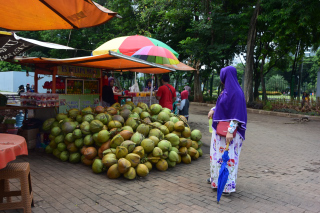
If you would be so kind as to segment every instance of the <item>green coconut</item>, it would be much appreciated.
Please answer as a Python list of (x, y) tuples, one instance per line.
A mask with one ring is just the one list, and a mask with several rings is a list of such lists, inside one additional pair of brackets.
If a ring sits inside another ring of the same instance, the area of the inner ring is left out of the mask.
[(139, 107), (137, 107), (133, 109), (132, 112), (133, 113), (137, 113), (139, 116), (141, 114), (143, 110)]
[(134, 112), (130, 114), (129, 117), (129, 118), (133, 118), (140, 119), (140, 115), (138, 113)]
[(199, 156), (200, 158), (203, 154), (203, 152), (201, 148), (198, 148), (197, 151), (199, 152)]
[(166, 135), (170, 133), (168, 128), (164, 125), (162, 125), (159, 127), (163, 134)]
[(113, 107), (119, 109), (120, 109), (121, 106), (120, 103), (117, 102), (115, 103), (110, 107)]
[(132, 153), (128, 153), (130, 154), (127, 154), (125, 158), (130, 162), (132, 167), (136, 167), (140, 162), (140, 156), (138, 154)]
[(198, 148), (201, 148), (203, 144), (203, 142), (199, 140), (197, 143), (198, 144)]
[(133, 127), (128, 126), (124, 126), (124, 128), (123, 126), (121, 130), (127, 130), (131, 132), (134, 132), (132, 128)]
[(170, 121), (174, 123), (174, 124), (178, 122), (179, 120), (180, 122), (179, 118), (178, 118), (174, 116), (172, 117), (170, 117)]
[(52, 118), (48, 119), (43, 123), (42, 128), (43, 130), (47, 131), (51, 129), (51, 125), (57, 120), (55, 118)]
[(107, 149), (103, 151), (103, 155), (106, 155), (111, 153), (115, 154), (116, 153), (116, 149), (114, 148), (111, 148)]
[(65, 122), (61, 125), (61, 129), (64, 134), (72, 133), (75, 129), (77, 126), (75, 122), (71, 122), (67, 121), (69, 122)]
[(169, 155), (169, 151), (167, 151), (163, 152), (163, 155), (159, 157), (162, 159), (167, 159)]
[(79, 116), (80, 112), (78, 109), (74, 108), (72, 110), (71, 108), (68, 112), (68, 117), (72, 118), (76, 118), (78, 114)]
[(181, 156), (181, 161), (186, 164), (190, 164), (191, 162), (191, 157), (188, 153), (187, 155)]
[(94, 116), (91, 114), (86, 114), (88, 115), (84, 115), (82, 118), (82, 122), (87, 121), (89, 124), (93, 119), (94, 121)]
[[(153, 170), (152, 169), (152, 163), (148, 161), (143, 164), (146, 165), (149, 171)], [(138, 166), (139, 166), (139, 165), (138, 164)]]
[(163, 155), (163, 152), (161, 148), (157, 147), (155, 147), (152, 152), (152, 155), (155, 157), (159, 157)]
[(121, 146), (119, 145), (124, 141), (123, 137), (119, 134), (118, 134), (114, 136), (111, 141), (110, 146), (112, 148), (116, 148), (117, 146)]
[(151, 115), (147, 112), (143, 112), (140, 114), (140, 118), (143, 119), (151, 117)]
[(151, 118), (152, 123), (153, 122), (157, 121), (158, 117), (157, 119), (158, 115), (152, 115)]
[(103, 130), (99, 131), (97, 138), (97, 141), (100, 143), (104, 143), (108, 141), (110, 137), (110, 133), (106, 130)]
[(53, 149), (53, 155), (58, 158), (60, 158), (61, 151), (60, 151), (57, 149)]
[(132, 167), (130, 167), (128, 171), (124, 173), (124, 175), (123, 176), (128, 179), (131, 180), (136, 178), (136, 170)]
[(156, 122), (151, 123), (152, 125), (159, 128), (161, 125), (162, 127), (162, 124), (156, 121)]
[(105, 113), (102, 113), (98, 114), (95, 118), (95, 120), (99, 120), (100, 121), (104, 124), (107, 125), (109, 121), (108, 118)]
[(143, 139), (145, 138), (144, 135), (138, 132), (137, 132), (133, 134), (130, 140), (136, 144), (136, 146), (140, 145)]
[(129, 126), (134, 130), (132, 131), (136, 131), (137, 128), (139, 124), (138, 123), (134, 118), (130, 117), (126, 120), (125, 125), (125, 126)]
[(140, 102), (137, 104), (137, 107), (139, 107), (144, 111), (148, 111), (149, 109), (146, 103)]
[(144, 150), (142, 146), (139, 146), (135, 147), (132, 153), (138, 154), (140, 157), (141, 158), (143, 158), (145, 154)]
[(97, 173), (101, 173), (105, 170), (104, 165), (101, 160), (102, 159), (95, 159), (92, 165), (92, 170), (93, 172), (99, 174)]
[(158, 115), (162, 109), (162, 106), (158, 104), (154, 104), (150, 106), (150, 110), (153, 116), (154, 115)]
[(54, 121), (51, 126), (51, 128), (56, 127), (60, 127), (61, 126), (59, 122), (58, 121)]
[(177, 153), (178, 152), (172, 151), (170, 151), (168, 157), (170, 161), (175, 162), (179, 161), (179, 157)]
[(159, 148), (162, 149), (163, 152), (171, 150), (172, 146), (170, 142), (166, 140), (163, 140), (159, 142), (158, 145)]
[(199, 147), (198, 148), (198, 143), (196, 141), (192, 141), (192, 145), (191, 145), (194, 149), (198, 149)]
[(78, 138), (80, 139), (76, 139), (75, 142), (74, 141), (76, 147), (78, 148), (82, 148), (84, 146), (84, 142), (83, 138)]
[(169, 142), (173, 145), (171, 146), (178, 146), (180, 141), (178, 136), (176, 134), (170, 133), (166, 135), (165, 136), (164, 138), (169, 141), (171, 141)]
[(108, 169), (107, 173), (107, 177), (111, 179), (115, 179), (120, 177), (121, 175), (121, 174), (118, 169), (118, 164), (114, 164)]
[(49, 144), (49, 145), (52, 149), (56, 149), (57, 145), (54, 141), (55, 140), (51, 140)]
[(84, 138), (84, 145), (87, 146), (92, 146), (94, 142), (93, 137), (92, 135), (86, 135)]
[(194, 141), (198, 141), (202, 138), (202, 134), (201, 134), (200, 130), (196, 129), (192, 131), (191, 134), (191, 139)]
[(121, 109), (119, 110), (125, 110), (126, 109), (130, 111), (134, 108), (130, 105), (126, 104), (125, 104), (119, 108)]
[(62, 151), (60, 155), (60, 160), (64, 162), (68, 160), (70, 156), (69, 152), (67, 151)]
[(108, 122), (112, 121), (112, 116), (108, 113), (106, 112), (104, 113), (106, 117), (108, 120)]
[(123, 141), (120, 145), (120, 146), (126, 147), (129, 153), (131, 153), (134, 149), (136, 144), (133, 142), (129, 140), (127, 140)]
[(86, 135), (91, 134), (90, 130), (90, 126), (89, 122), (85, 121), (83, 121), (80, 126), (80, 129), (83, 135)]
[(169, 116), (171, 114), (171, 110), (168, 108), (164, 107), (161, 111), (162, 112), (166, 112)]
[(78, 151), (78, 149), (75, 145), (75, 143), (70, 143), (67, 145), (67, 149), (70, 153), (74, 153)]
[(179, 141), (180, 139), (179, 146), (182, 147), (186, 147), (188, 144), (188, 140), (185, 138), (180, 138)]
[(82, 133), (80, 129), (75, 129), (73, 132), (73, 137), (76, 139), (82, 138)]
[(172, 168), (176, 166), (176, 162), (171, 161), (168, 159), (166, 159), (167, 163), (169, 168)]
[(127, 148), (123, 146), (117, 146), (116, 151), (116, 155), (117, 159), (124, 158), (127, 156), (128, 152)]
[(131, 109), (135, 108), (135, 104), (131, 101), (126, 101), (125, 104), (129, 105), (133, 108)]
[(154, 136), (158, 138), (160, 140), (162, 140), (164, 137), (163, 132), (162, 134), (161, 130), (157, 129), (154, 129), (150, 130), (148, 137)]
[(149, 139), (153, 140), (155, 144), (156, 147), (159, 142), (160, 140), (158, 137), (154, 136), (150, 136)]
[(73, 133), (68, 133), (65, 137), (65, 141), (70, 142), (68, 143), (74, 142), (75, 138), (73, 137)]
[(63, 119), (67, 118), (67, 115), (63, 113), (60, 113), (56, 115), (56, 120), (59, 121), (63, 120)]
[(94, 111), (93, 110), (91, 107), (87, 107), (83, 109), (82, 109), (81, 113), (82, 111), (82, 115), (93, 114)]
[(64, 141), (64, 135), (60, 135), (56, 136), (54, 141), (55, 141), (56, 144), (63, 143)]
[(143, 140), (142, 139), (141, 145), (144, 149), (146, 153), (149, 153), (153, 151), (154, 147), (154, 141), (148, 138), (147, 138)]
[(57, 136), (61, 133), (61, 129), (58, 127), (53, 127), (51, 130), (51, 135), (56, 136)]
[(137, 128), (136, 131), (142, 134), (146, 137), (148, 136), (150, 130), (148, 125), (144, 124), (140, 124)]
[(121, 128), (122, 126), (121, 122), (112, 120), (112, 122), (111, 120), (108, 124), (108, 128), (110, 129), (117, 128)]
[(105, 166), (108, 168), (117, 163), (118, 161), (118, 159), (117, 159), (115, 154), (111, 153), (108, 154), (104, 156), (103, 155), (102, 162), (104, 165)]
[(53, 152), (53, 148), (49, 145), (47, 147), (46, 145), (45, 151), (47, 154), (51, 154)]
[(104, 126), (102, 122), (98, 120), (93, 120), (92, 122), (91, 120), (90, 126), (90, 130), (92, 133), (96, 133), (102, 130), (103, 126)]
[(131, 165), (130, 161), (128, 161), (128, 160), (124, 158), (120, 158), (118, 161), (118, 171), (123, 174), (124, 173), (125, 173), (130, 169), (128, 168), (132, 168)]
[(159, 113), (157, 119), (160, 121), (165, 122), (170, 121), (170, 117), (169, 114), (163, 111)]
[(174, 147), (172, 147), (170, 151), (173, 151), (179, 154), (179, 152), (178, 148)]
[(118, 114), (118, 112), (117, 108), (113, 107), (108, 107), (106, 111), (107, 113), (113, 116), (114, 115)]
[(132, 112), (128, 109), (123, 109), (120, 113), (120, 115), (125, 119), (123, 120), (127, 120), (129, 117), (131, 113)]
[(149, 170), (147, 166), (144, 164), (138, 164), (136, 168), (136, 172), (138, 176), (143, 177), (147, 176), (149, 174)]
[(65, 151), (67, 147), (64, 143), (60, 143), (57, 145), (57, 149), (61, 152)]
[(73, 163), (77, 163), (81, 161), (81, 157), (80, 153), (71, 153), (69, 157), (69, 162)]
[(168, 164), (166, 160), (164, 159), (160, 159), (156, 164), (156, 168), (160, 171), (166, 171), (168, 168)]
[(171, 121), (167, 121), (164, 125), (168, 128), (169, 132), (170, 132), (174, 131), (174, 127), (175, 123)]
[(76, 120), (78, 123), (82, 123), (83, 121), (82, 120), (83, 116), (82, 115), (78, 115), (76, 116)]
[(115, 121), (119, 121), (121, 124), (121, 126), (123, 126), (125, 121), (123, 117), (120, 115), (115, 115), (111, 118)]

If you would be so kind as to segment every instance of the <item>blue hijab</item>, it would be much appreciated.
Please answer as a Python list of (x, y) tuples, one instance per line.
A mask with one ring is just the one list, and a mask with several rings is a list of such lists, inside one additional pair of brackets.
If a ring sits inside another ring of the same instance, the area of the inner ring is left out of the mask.
[(220, 95), (217, 100), (216, 107), (213, 118), (213, 128), (216, 130), (219, 121), (226, 121), (235, 120), (239, 121), (237, 131), (243, 139), (245, 139), (245, 135), (247, 119), (247, 114), (246, 103), (245, 99), (244, 94), (238, 82), (237, 77), (237, 73), (236, 68), (231, 66), (227, 66), (229, 67), (222, 68), (220, 72), (220, 79), (224, 86), (224, 90)]

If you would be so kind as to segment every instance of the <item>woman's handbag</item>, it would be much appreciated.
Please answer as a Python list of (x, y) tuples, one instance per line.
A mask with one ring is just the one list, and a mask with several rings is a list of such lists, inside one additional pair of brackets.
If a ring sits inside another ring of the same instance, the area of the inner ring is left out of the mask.
[[(218, 121), (217, 129), (216, 133), (218, 133), (216, 134), (222, 137), (226, 137), (228, 130), (229, 122), (224, 121), (220, 121), (219, 123)], [(237, 129), (235, 129), (235, 131), (233, 133), (233, 137), (237, 136), (236, 135)]]

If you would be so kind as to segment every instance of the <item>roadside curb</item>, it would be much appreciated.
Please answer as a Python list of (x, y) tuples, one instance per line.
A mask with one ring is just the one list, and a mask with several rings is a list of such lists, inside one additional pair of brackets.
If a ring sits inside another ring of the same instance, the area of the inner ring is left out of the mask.
[[(303, 118), (308, 117), (308, 119), (316, 121), (320, 121), (320, 116), (314, 116), (304, 115), (288, 113), (278, 112), (262, 110), (257, 109), (247, 108), (247, 112), (251, 113), (267, 115), (279, 116), (281, 117), (298, 118)], [(201, 106), (205, 106), (212, 107), (215, 105), (213, 104), (202, 103), (194, 102), (190, 102), (191, 105)]]

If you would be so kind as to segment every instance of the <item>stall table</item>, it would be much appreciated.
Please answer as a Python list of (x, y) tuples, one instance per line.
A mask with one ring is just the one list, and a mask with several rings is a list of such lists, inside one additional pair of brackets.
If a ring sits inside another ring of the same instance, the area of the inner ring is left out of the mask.
[(0, 169), (2, 169), (6, 167), (8, 163), (16, 159), (17, 156), (22, 155), (28, 155), (28, 153), (27, 144), (25, 138), (17, 135), (0, 133)]

